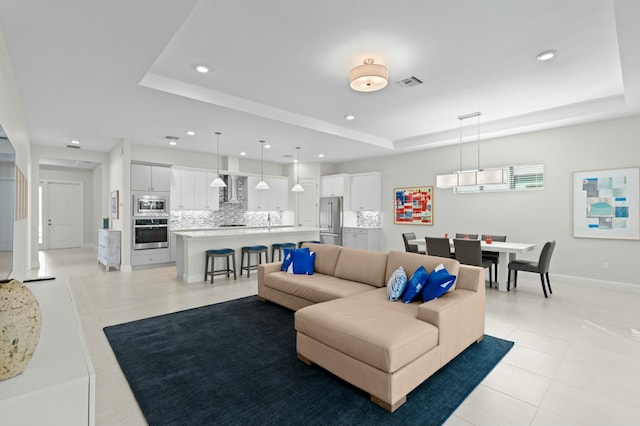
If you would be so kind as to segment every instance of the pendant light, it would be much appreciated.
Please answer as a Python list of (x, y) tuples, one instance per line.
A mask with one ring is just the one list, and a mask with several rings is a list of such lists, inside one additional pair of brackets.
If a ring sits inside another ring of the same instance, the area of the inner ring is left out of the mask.
[(215, 179), (211, 182), (209, 186), (212, 187), (227, 187), (227, 186), (221, 178), (220, 175), (220, 167), (219, 142), (219, 138), (221, 134), (221, 132), (215, 132), (217, 141), (217, 149), (216, 153), (217, 157), (216, 156), (217, 162), (217, 175)]
[(263, 158), (265, 141), (264, 140), (260, 140), (261, 146), (261, 178), (260, 180), (255, 187), (255, 189), (260, 190), (266, 190), (270, 189), (269, 185), (264, 181), (263, 168)]
[(294, 192), (304, 192), (304, 189), (302, 185), (301, 186), (299, 181), (300, 177), (300, 173), (299, 166), (300, 162), (299, 157), (299, 153), (300, 147), (296, 147), (297, 153), (297, 179), (296, 184), (292, 187), (291, 191)]

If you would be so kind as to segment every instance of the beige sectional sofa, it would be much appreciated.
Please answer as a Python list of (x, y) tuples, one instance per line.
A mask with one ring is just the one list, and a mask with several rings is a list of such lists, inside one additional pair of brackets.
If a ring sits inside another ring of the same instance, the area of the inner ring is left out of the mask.
[[(280, 271), (280, 263), (261, 264), (258, 269), (258, 296), (296, 311), (295, 318), (298, 358), (308, 364), (314, 363), (369, 393), (372, 401), (392, 412), (405, 402), (407, 394), (470, 345), (483, 338), (485, 325), (485, 293), (484, 272), (482, 268), (458, 264), (457, 260), (397, 251), (386, 253), (346, 248), (330, 245), (305, 243), (316, 255), (313, 275), (296, 275)], [(455, 286), (440, 298), (424, 303), (420, 301), (406, 304), (401, 301), (388, 302), (386, 285), (391, 275), (399, 266), (403, 266), (409, 279), (421, 264), (429, 272), (439, 264), (443, 264), (450, 273), (457, 276)]]

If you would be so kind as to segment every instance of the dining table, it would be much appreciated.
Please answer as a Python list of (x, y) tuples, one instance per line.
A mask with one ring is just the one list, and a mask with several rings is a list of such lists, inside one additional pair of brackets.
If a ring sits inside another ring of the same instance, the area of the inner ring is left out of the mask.
[[(495, 241), (488, 243), (481, 239), (481, 249), (484, 251), (498, 252), (498, 277), (500, 278), (495, 280), (499, 291), (507, 292), (508, 267), (508, 263), (516, 259), (516, 255), (532, 251), (535, 247), (534, 243), (511, 242), (499, 242)], [(423, 237), (422, 239), (413, 239), (408, 241), (409, 244), (414, 244), (418, 246), (419, 250), (426, 252), (426, 242)], [(449, 238), (452, 251), (454, 251), (454, 239)]]

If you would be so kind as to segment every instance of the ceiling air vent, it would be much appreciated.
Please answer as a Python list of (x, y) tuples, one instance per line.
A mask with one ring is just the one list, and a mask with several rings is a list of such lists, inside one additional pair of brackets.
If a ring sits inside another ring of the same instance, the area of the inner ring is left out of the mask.
[(68, 148), (79, 149), (80, 149), (80, 146), (78, 145), (73, 145), (69, 144), (65, 146)]
[(408, 88), (413, 87), (419, 85), (423, 83), (421, 80), (414, 76), (413, 76), (401, 80), (396, 82), (397, 85)]
[(176, 141), (180, 139), (179, 137), (175, 136), (165, 136), (165, 139), (173, 141)]

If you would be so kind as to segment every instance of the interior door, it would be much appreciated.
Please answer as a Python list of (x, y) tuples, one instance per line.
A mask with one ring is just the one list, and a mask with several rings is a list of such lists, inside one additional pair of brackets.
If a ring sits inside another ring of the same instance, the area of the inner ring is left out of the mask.
[(60, 183), (62, 182), (49, 182), (48, 185), (47, 219), (44, 225), (47, 229), (48, 237), (48, 248), (52, 249), (80, 247), (82, 235), (82, 185), (78, 182)]
[(317, 228), (319, 223), (318, 194), (318, 185), (316, 179), (306, 178), (300, 178), (300, 184), (304, 187), (304, 192), (296, 192), (291, 194), (297, 197), (298, 222), (299, 226)]

